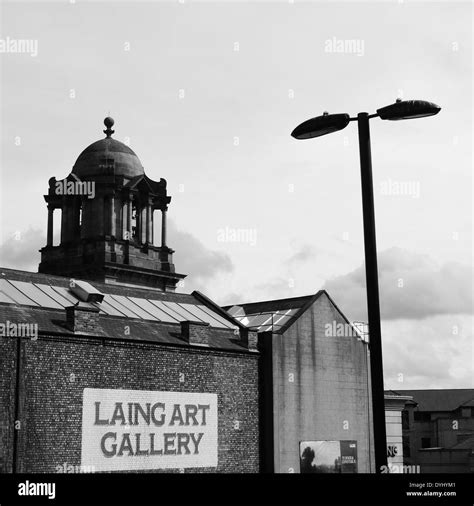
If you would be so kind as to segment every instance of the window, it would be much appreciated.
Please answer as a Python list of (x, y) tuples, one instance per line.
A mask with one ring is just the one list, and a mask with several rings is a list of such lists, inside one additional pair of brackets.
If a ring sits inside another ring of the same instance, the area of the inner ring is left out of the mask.
[(431, 446), (431, 439), (428, 437), (424, 437), (422, 438), (421, 439), (421, 448), (430, 448)]

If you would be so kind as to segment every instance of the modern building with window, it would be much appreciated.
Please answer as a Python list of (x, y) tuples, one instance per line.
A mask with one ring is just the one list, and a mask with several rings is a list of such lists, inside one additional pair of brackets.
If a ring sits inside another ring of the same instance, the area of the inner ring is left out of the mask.
[(432, 390), (400, 390), (389, 392), (393, 395), (399, 395), (413, 398), (406, 401), (405, 407), (402, 413), (403, 443), (404, 464), (412, 466), (420, 466), (420, 472), (425, 473), (474, 472), (474, 389), (434, 389)]

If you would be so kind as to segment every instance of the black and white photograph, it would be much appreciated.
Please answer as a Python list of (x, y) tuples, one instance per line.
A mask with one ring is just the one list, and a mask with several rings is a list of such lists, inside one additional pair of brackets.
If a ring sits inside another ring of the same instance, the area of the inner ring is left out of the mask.
[(429, 504), (472, 505), (474, 464), (473, 67), (473, 5), (472, 0), (0, 0), (0, 505), (46, 504), (263, 505)]

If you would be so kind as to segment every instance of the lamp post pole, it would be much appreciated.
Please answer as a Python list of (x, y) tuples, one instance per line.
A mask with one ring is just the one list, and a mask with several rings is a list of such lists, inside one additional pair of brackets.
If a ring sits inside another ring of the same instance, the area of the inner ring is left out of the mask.
[(364, 231), (365, 264), (367, 293), (367, 301), (369, 328), (369, 339), (373, 418), (375, 458), (376, 473), (380, 473), (382, 466), (387, 466), (386, 439), (383, 370), (378, 279), (374, 201), (370, 139), (369, 118), (368, 113), (359, 113), (357, 117), (358, 123), (360, 161)]
[(349, 122), (357, 120), (358, 124), (364, 230), (366, 282), (367, 288), (367, 302), (369, 326), (369, 340), (373, 419), (376, 473), (382, 473), (382, 467), (387, 465), (383, 372), (380, 315), (376, 247), (375, 219), (369, 125), (370, 118), (377, 117), (383, 120), (401, 120), (428, 117), (437, 114), (441, 109), (438, 105), (422, 100), (412, 100), (404, 101), (398, 98), (395, 103), (385, 107), (377, 109), (377, 113), (370, 115), (365, 112), (359, 113), (357, 117), (352, 118), (346, 113), (330, 114), (326, 112), (321, 116), (312, 118), (298, 125), (291, 134), (294, 138), (304, 140), (332, 133), (346, 128)]

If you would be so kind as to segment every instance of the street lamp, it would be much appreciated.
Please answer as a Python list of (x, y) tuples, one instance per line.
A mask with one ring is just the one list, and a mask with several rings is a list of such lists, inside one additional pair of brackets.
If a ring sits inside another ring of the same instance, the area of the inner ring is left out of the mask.
[(348, 114), (330, 114), (326, 112), (321, 116), (307, 120), (294, 129), (291, 135), (297, 139), (307, 139), (320, 136), (343, 129), (352, 121), (358, 121), (359, 144), (364, 230), (365, 259), (370, 355), (375, 456), (376, 472), (381, 474), (383, 466), (387, 466), (383, 371), (377, 262), (373, 185), (370, 140), (369, 119), (376, 117), (386, 120), (399, 120), (425, 117), (437, 114), (442, 109), (435, 104), (420, 100), (403, 101), (398, 98), (395, 103), (377, 110), (377, 114), (359, 113), (356, 117), (350, 118)]

